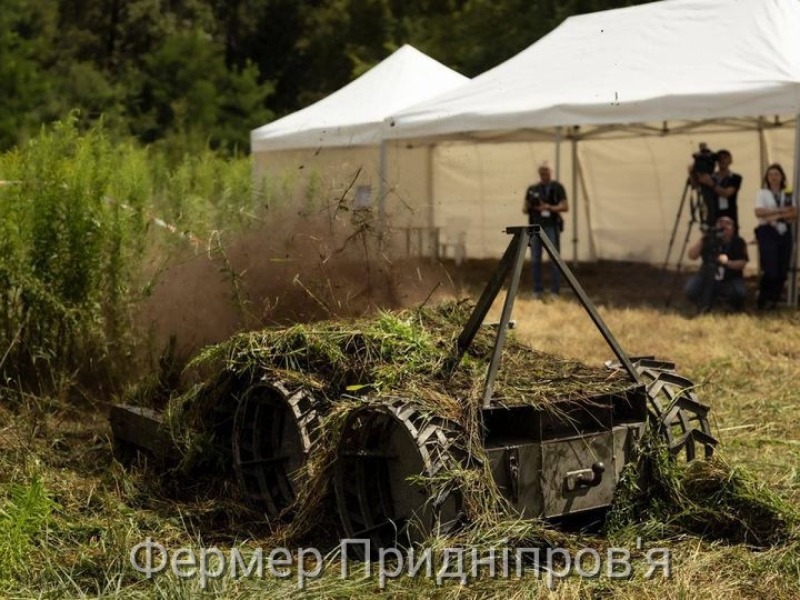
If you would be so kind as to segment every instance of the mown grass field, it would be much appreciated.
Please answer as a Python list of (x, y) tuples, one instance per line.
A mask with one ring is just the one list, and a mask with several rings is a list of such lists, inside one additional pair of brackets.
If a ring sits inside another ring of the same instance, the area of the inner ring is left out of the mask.
[[(199, 597), (234, 598), (276, 597), (299, 594), (296, 577), (282, 580), (275, 577), (213, 580), (202, 591), (198, 577), (184, 580), (166, 572), (149, 580), (132, 568), (128, 557), (133, 546), (149, 537), (171, 549), (217, 545), (220, 549), (241, 548), (244, 555), (258, 547), (270, 551), (270, 530), (245, 509), (225, 499), (225, 489), (176, 489), (167, 481), (153, 482), (142, 470), (125, 471), (112, 457), (106, 414), (108, 405), (99, 398), (88, 399), (80, 406), (32, 396), (20, 406), (0, 408), (0, 497), (4, 499), (0, 520), (0, 590), (7, 597), (56, 597), (189, 598)], [(632, 354), (652, 354), (677, 361), (680, 372), (699, 382), (701, 399), (712, 406), (713, 427), (721, 442), (718, 454), (735, 467), (740, 467), (795, 508), (800, 506), (800, 390), (797, 384), (800, 324), (797, 313), (784, 311), (768, 315), (713, 315), (691, 319), (679, 313), (645, 307), (617, 309), (601, 305), (600, 312), (624, 348)], [(652, 526), (619, 531), (613, 539), (572, 538), (577, 546), (614, 546), (635, 550), (636, 536), (642, 536), (646, 548), (668, 547), (672, 554), (672, 576), (643, 579), (645, 569), (634, 560), (634, 576), (628, 580), (586, 579), (573, 575), (550, 588), (530, 573), (521, 578), (480, 578), (463, 585), (456, 580), (435, 581), (435, 577), (399, 578), (380, 590), (377, 577), (341, 579), (335, 556), (322, 578), (307, 582), (307, 597), (377, 597), (386, 592), (406, 597), (701, 598), (800, 598), (800, 548), (795, 540), (766, 550), (686, 534), (662, 538)], [(578, 358), (594, 365), (610, 358), (610, 352), (577, 303), (567, 298), (547, 303), (520, 298), (516, 305), (517, 335), (539, 349)], [(318, 543), (329, 531), (307, 543)]]

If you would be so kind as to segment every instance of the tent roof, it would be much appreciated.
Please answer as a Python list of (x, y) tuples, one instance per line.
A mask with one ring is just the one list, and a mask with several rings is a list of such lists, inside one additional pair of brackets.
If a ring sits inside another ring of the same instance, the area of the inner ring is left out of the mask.
[(347, 85), (312, 105), (251, 131), (252, 151), (341, 146), (375, 145), (381, 142), (383, 121), (388, 115), (464, 84), (470, 80), (408, 45), (404, 45), (380, 63)]
[(799, 0), (665, 0), (648, 4), (572, 17), (527, 49), (455, 90), (397, 113), (387, 120), (388, 136), (400, 138), (434, 136), (473, 131), (508, 131), (532, 127), (635, 123), (679, 119), (701, 119), (799, 113), (800, 109), (800, 6)]

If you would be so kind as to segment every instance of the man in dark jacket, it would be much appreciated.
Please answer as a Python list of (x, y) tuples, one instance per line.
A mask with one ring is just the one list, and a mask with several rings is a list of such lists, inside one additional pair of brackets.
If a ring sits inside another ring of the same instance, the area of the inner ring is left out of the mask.
[[(560, 252), (560, 233), (563, 229), (563, 220), (561, 214), (568, 211), (568, 202), (564, 187), (557, 181), (553, 180), (551, 170), (548, 164), (544, 162), (539, 167), (539, 182), (528, 187), (526, 191), (523, 212), (528, 215), (530, 224), (541, 226), (543, 231)], [(539, 239), (535, 237), (531, 241), (534, 293), (537, 298), (541, 298), (543, 293), (542, 270), (542, 245)], [(555, 262), (551, 261), (551, 278), (550, 282), (551, 292), (556, 297), (559, 293), (559, 272)]]

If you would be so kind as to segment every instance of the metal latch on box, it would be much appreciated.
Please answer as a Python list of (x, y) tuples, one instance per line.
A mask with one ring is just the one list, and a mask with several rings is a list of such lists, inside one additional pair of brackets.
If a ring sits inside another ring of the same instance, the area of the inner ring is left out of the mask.
[(596, 487), (601, 483), (606, 468), (603, 462), (596, 462), (588, 469), (584, 469), (567, 472), (565, 476), (565, 486), (568, 491), (574, 491), (578, 489)]
[(506, 461), (506, 468), (509, 481), (512, 502), (516, 504), (519, 500), (519, 451), (517, 447), (507, 448)]

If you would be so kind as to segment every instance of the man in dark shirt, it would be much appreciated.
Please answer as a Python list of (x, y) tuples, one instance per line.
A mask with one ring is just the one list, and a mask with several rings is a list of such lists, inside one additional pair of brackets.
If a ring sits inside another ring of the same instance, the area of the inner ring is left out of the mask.
[[(563, 228), (561, 213), (568, 211), (568, 204), (565, 189), (559, 182), (552, 179), (552, 174), (548, 164), (543, 161), (538, 170), (540, 181), (528, 187), (526, 191), (523, 212), (528, 215), (530, 224), (540, 225), (545, 233), (556, 248), (560, 252), (560, 233)], [(538, 237), (533, 237), (531, 243), (533, 270), (534, 293), (537, 298), (542, 298), (543, 288), (541, 264), (542, 260), (542, 245)], [(559, 272), (555, 262), (551, 261), (551, 293), (556, 297), (559, 293)]]
[(736, 233), (739, 229), (737, 197), (742, 183), (742, 177), (738, 174), (731, 171), (732, 155), (728, 150), (721, 149), (717, 151), (717, 170), (713, 175), (701, 174), (697, 176), (698, 182), (710, 188), (710, 193), (716, 197), (717, 206), (716, 217), (729, 216), (734, 222)]
[(697, 303), (701, 311), (709, 310), (716, 299), (720, 298), (728, 302), (731, 309), (738, 312), (743, 310), (747, 296), (747, 289), (744, 282), (743, 271), (749, 259), (745, 241), (736, 233), (733, 219), (728, 216), (718, 218), (716, 228), (705, 232), (702, 237), (687, 250), (688, 257), (693, 260), (702, 258), (703, 264), (699, 272), (688, 279), (685, 290), (687, 297), (693, 302)]

